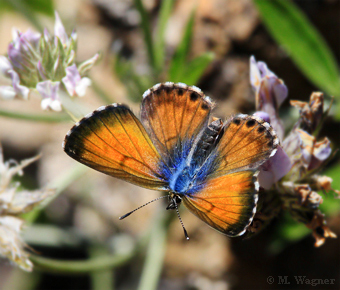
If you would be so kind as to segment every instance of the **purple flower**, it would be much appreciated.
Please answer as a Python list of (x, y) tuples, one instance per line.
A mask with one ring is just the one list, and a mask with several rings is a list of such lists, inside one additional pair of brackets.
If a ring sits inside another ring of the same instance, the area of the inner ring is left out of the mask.
[(262, 111), (258, 111), (253, 114), (253, 115), (258, 117), (264, 120), (265, 122), (270, 123), (270, 119), (269, 114), (268, 114), (265, 112)]
[[(0, 56), (0, 74), (5, 76), (11, 84), (0, 86), (0, 97), (4, 99), (9, 99), (18, 98), (27, 99), (31, 90), (36, 88), (43, 98), (41, 105), (43, 109), (51, 109), (57, 111), (62, 110), (61, 101), (58, 96), (58, 92), (59, 88), (67, 91), (70, 96), (81, 96), (85, 95), (86, 89), (91, 83), (90, 79), (82, 76), (95, 64), (100, 55), (96, 54), (90, 59), (85, 61), (78, 66), (74, 63), (76, 58), (77, 33), (74, 31), (68, 36), (57, 12), (55, 12), (54, 36), (51, 36), (45, 27), (43, 34), (27, 30), (24, 34), (17, 29), (13, 29), (13, 40), (8, 46), (8, 57)], [(64, 86), (60, 87), (60, 82), (63, 82)]]
[(282, 140), (284, 135), (284, 131), (282, 122), (279, 118), (278, 109), (285, 99), (287, 97), (288, 91), (282, 80), (277, 77), (274, 73), (270, 71), (265, 63), (260, 61), (257, 63), (253, 55), (250, 59), (250, 81), (253, 88), (255, 92), (256, 106), (256, 110), (266, 112), (269, 116), (272, 126), (275, 130), (280, 140)]
[[(284, 130), (282, 122), (279, 118), (278, 109), (287, 96), (288, 91), (282, 80), (281, 80), (271, 71), (270, 71), (265, 63), (260, 61), (257, 63), (253, 55), (250, 59), (250, 81), (254, 91), (255, 91), (256, 107), (257, 112), (253, 114), (270, 123), (275, 130), (280, 140), (282, 141), (284, 136)], [(279, 146), (276, 154), (260, 167), (259, 180), (260, 186), (266, 189), (270, 189), (272, 185), (286, 175), (290, 170), (292, 166), (290, 159), (284, 150)]]
[(35, 51), (37, 50), (39, 42), (41, 35), (40, 33), (33, 32), (29, 29), (24, 33), (22, 33), (16, 29), (14, 29), (12, 35), (13, 33), (13, 41), (9, 44), (8, 49), (8, 57), (11, 62), (14, 69), (19, 68), (17, 69), (22, 69), (25, 67), (29, 67), (32, 59), (36, 59)]
[(61, 111), (62, 109), (61, 102), (58, 93), (60, 82), (52, 82), (49, 80), (47, 81), (41, 82), (37, 84), (36, 88), (42, 97), (43, 99), (41, 103), (41, 106), (43, 110), (52, 109), (50, 110), (57, 111)]
[(85, 61), (78, 66), (78, 70), (81, 75), (82, 75), (93, 67), (94, 64), (98, 61), (99, 57), (99, 53), (96, 53), (93, 57)]
[(75, 64), (65, 69), (67, 70), (66, 71), (66, 75), (62, 80), (70, 96), (74, 96), (76, 95), (80, 96), (84, 96), (86, 91), (86, 89), (90, 84), (91, 86), (91, 81), (89, 78), (85, 77), (81, 78), (81, 77), (78, 70), (76, 65)]
[(4, 99), (8, 99), (19, 98), (27, 100), (29, 95), (29, 90), (27, 87), (20, 85), (20, 79), (18, 74), (13, 70), (9, 70), (5, 73), (12, 79), (12, 86), (0, 86), (0, 96)]
[(57, 38), (61, 41), (62, 44), (66, 46), (68, 42), (68, 37), (64, 27), (59, 16), (57, 12), (55, 10), (55, 20), (54, 33), (55, 37), (57, 37), (55, 40), (55, 44), (56, 46), (58, 45), (57, 42), (58, 41)]
[(55, 20), (54, 31), (55, 39), (54, 39), (56, 47), (58, 44), (58, 38), (65, 48), (69, 46), (71, 41), (76, 41), (77, 39), (77, 35), (75, 31), (71, 32), (70, 39), (67, 34), (60, 18), (57, 12), (55, 10)]
[(272, 157), (260, 167), (260, 172), (258, 176), (258, 180), (261, 187), (265, 189), (270, 189), (274, 183), (278, 181), (288, 173), (291, 169), (292, 165), (288, 156), (281, 146), (278, 146), (276, 154)]
[(4, 56), (0, 56), (0, 73), (5, 76), (8, 77), (9, 77), (8, 71), (12, 69), (13, 69), (13, 68), (9, 60)]

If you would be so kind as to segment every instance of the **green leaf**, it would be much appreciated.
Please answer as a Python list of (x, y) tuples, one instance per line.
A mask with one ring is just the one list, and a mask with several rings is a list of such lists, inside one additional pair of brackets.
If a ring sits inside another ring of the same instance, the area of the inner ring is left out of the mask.
[(38, 30), (43, 31), (43, 27), (39, 20), (38, 20), (36, 16), (36, 12), (43, 13), (48, 15), (53, 16), (54, 9), (52, 0), (0, 0), (0, 4), (1, 12), (3, 8), (11, 9), (21, 14), (35, 26)]
[(135, 5), (140, 14), (141, 18), (141, 22), (142, 28), (144, 35), (144, 39), (149, 59), (150, 65), (153, 69), (156, 69), (155, 65), (155, 61), (154, 46), (152, 39), (152, 34), (150, 26), (149, 17), (143, 5), (142, 0), (134, 0)]
[(36, 12), (44, 14), (49, 16), (53, 16), (54, 14), (54, 8), (53, 1), (51, 0), (0, 0), (0, 8), (2, 13), (2, 9), (11, 10), (15, 10), (22, 13), (21, 9), (16, 8), (19, 6), (27, 7), (33, 11), (34, 12)]
[(173, 5), (175, 1), (176, 0), (165, 0), (161, 2), (160, 12), (158, 18), (157, 33), (155, 41), (155, 54), (156, 66), (159, 72), (164, 66), (165, 52), (165, 41), (164, 36), (167, 24), (172, 11)]
[(188, 55), (190, 48), (193, 31), (193, 30), (195, 11), (193, 11), (186, 26), (183, 37), (174, 55), (170, 64), (168, 75), (168, 79), (171, 81), (173, 80), (180, 79), (183, 77), (185, 68), (187, 64), (186, 63), (186, 59)]
[(285, 212), (281, 218), (280, 222), (275, 231), (275, 236), (269, 245), (268, 250), (270, 254), (276, 254), (280, 253), (284, 249), (291, 244), (297, 242), (313, 232), (305, 226), (305, 225), (294, 220), (288, 212)]
[(339, 72), (336, 63), (336, 59), (322, 37), (296, 5), (288, 0), (273, 0), (269, 1), (255, 0), (254, 1), (260, 13), (264, 23), (275, 40), (284, 47), (292, 59), (310, 81), (329, 94), (339, 98), (340, 96), (340, 85)]
[(55, 113), (37, 114), (33, 114), (17, 112), (9, 111), (1, 109), (0, 110), (0, 117), (5, 117), (24, 120), (36, 122), (56, 123), (63, 122), (68, 122), (71, 120), (69, 116), (63, 113)]
[(203, 74), (209, 64), (213, 61), (214, 57), (214, 53), (210, 52), (207, 52), (197, 57), (187, 64), (186, 65), (183, 70), (185, 72), (181, 75), (179, 75), (179, 79), (176, 75), (174, 79), (170, 79), (170, 81), (177, 82), (182, 82), (188, 85), (193, 85), (197, 84), (197, 83)]
[[(320, 206), (320, 208), (322, 212), (327, 214), (327, 216), (338, 214), (340, 211), (340, 199), (338, 198), (334, 198), (337, 194), (330, 191), (330, 192), (325, 195), (323, 195), (323, 202)], [(337, 189), (335, 190), (340, 190), (340, 164), (338, 164), (335, 166), (322, 173), (325, 175), (332, 178), (333, 180), (332, 184), (332, 188)]]
[[(40, 13), (45, 14), (52, 17), (54, 16), (54, 5), (52, 0), (21, 0), (21, 2), (25, 2), (33, 11)], [(13, 0), (9, 0), (11, 1)]]

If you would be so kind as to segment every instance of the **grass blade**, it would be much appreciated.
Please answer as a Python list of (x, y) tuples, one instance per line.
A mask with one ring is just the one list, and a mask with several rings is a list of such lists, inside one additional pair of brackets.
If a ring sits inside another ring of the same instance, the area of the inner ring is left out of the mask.
[(264, 23), (276, 41), (283, 46), (293, 60), (309, 80), (326, 92), (339, 98), (340, 96), (340, 83), (339, 74), (335, 58), (331, 51), (322, 37), (296, 5), (290, 1), (286, 0), (274, 0), (268, 1), (254, 0), (257, 7), (261, 14)]
[(150, 65), (154, 70), (156, 69), (155, 64), (155, 59), (154, 48), (152, 38), (152, 34), (150, 25), (149, 21), (149, 17), (143, 5), (142, 0), (134, 0), (135, 4), (136, 7), (140, 14), (141, 18), (141, 22), (142, 28), (144, 35), (144, 39), (149, 59)]
[(160, 71), (163, 66), (164, 68), (165, 50), (165, 41), (164, 36), (167, 24), (170, 17), (175, 0), (165, 0), (161, 2), (161, 4), (160, 11), (158, 21), (157, 29), (157, 33), (155, 41), (155, 57), (157, 69)]
[(171, 81), (176, 82), (183, 82), (187, 84), (188, 85), (196, 85), (199, 80), (210, 63), (213, 61), (214, 57), (214, 53), (210, 52), (207, 52), (197, 57), (186, 65), (184, 68), (184, 73), (181, 77), (181, 79), (175, 77), (173, 81), (172, 79)]
[(169, 68), (168, 79), (171, 81), (177, 79), (181, 79), (184, 74), (184, 69), (186, 65), (186, 59), (190, 49), (191, 42), (193, 31), (194, 21), (195, 11), (193, 11), (186, 26), (183, 37), (173, 57)]

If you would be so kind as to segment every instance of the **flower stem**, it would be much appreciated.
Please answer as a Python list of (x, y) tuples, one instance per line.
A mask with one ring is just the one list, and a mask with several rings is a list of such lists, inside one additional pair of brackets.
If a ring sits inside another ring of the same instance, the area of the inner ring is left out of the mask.
[(75, 100), (70, 98), (68, 94), (62, 90), (60, 90), (59, 93), (59, 97), (60, 97), (63, 108), (68, 115), (76, 122), (83, 118), (90, 110), (84, 107), (82, 104), (75, 102)]
[(162, 209), (157, 212), (157, 218), (154, 219), (154, 224), (151, 235), (146, 258), (144, 265), (138, 290), (150, 290), (157, 289), (158, 284), (162, 269), (163, 263), (166, 247), (166, 242), (167, 232), (169, 224), (172, 219), (173, 215), (170, 214)]
[(138, 248), (134, 248), (132, 251), (125, 254), (115, 255), (105, 255), (98, 257), (94, 257), (87, 260), (74, 261), (64, 260), (60, 260), (49, 258), (45, 258), (34, 254), (30, 256), (30, 260), (33, 262), (35, 267), (40, 270), (47, 272), (52, 272), (72, 274), (88, 274), (94, 271), (101, 271), (115, 268), (126, 264), (135, 254)]
[(150, 232), (148, 232), (140, 237), (136, 244), (128, 251), (124, 253), (116, 254), (107, 254), (99, 256), (93, 257), (87, 260), (72, 261), (66, 260), (61, 260), (50, 258), (46, 258), (33, 254), (30, 256), (30, 260), (34, 263), (35, 269), (39, 269), (45, 272), (53, 272), (69, 274), (89, 274), (96, 271), (100, 271), (117, 268), (126, 264), (137, 254), (143, 249), (144, 249), (150, 237)]
[(1, 109), (0, 110), (0, 116), (11, 118), (24, 120), (36, 122), (41, 122), (54, 123), (70, 121), (70, 117), (68, 115), (64, 114), (31, 114), (18, 112), (14, 112)]
[[(113, 271), (110, 269), (105, 269), (101, 271), (96, 271), (92, 272), (90, 276), (91, 276), (92, 288), (94, 290), (114, 290), (114, 284)], [(91, 247), (90, 248), (89, 253), (92, 258), (97, 258), (104, 255), (108, 255), (109, 254), (106, 248), (101, 246), (95, 245)]]

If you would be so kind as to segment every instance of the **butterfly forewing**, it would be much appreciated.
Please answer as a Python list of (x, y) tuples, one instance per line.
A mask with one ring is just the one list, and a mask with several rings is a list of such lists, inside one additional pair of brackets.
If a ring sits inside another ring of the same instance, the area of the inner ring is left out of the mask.
[(224, 127), (224, 132), (218, 144), (216, 162), (219, 164), (212, 176), (219, 176), (242, 170), (252, 169), (256, 169), (268, 159), (275, 154), (279, 141), (272, 127), (261, 119), (254, 116), (244, 115), (238, 115), (228, 121), (227, 122)]
[(160, 158), (160, 156), (150, 139), (141, 123), (127, 107), (122, 105), (110, 105), (112, 106), (103, 107), (84, 118), (70, 130), (65, 139), (64, 144), (64, 150), (69, 156), (82, 163), (94, 169), (115, 177), (120, 178), (146, 188), (163, 190), (167, 189), (167, 184), (163, 178), (163, 172), (166, 167)]
[[(166, 83), (157, 85), (145, 92), (142, 104), (141, 113), (141, 119), (143, 124), (150, 134), (152, 139), (162, 155), (166, 157), (174, 154), (174, 148), (180, 146), (185, 140), (189, 141), (196, 137), (199, 132), (207, 125), (211, 110), (213, 106), (209, 98), (205, 97), (203, 93), (196, 87), (189, 87), (183, 84)], [(181, 148), (176, 149), (181, 150)]]

